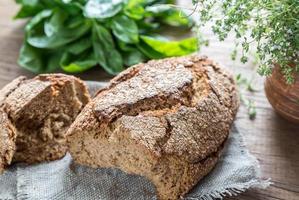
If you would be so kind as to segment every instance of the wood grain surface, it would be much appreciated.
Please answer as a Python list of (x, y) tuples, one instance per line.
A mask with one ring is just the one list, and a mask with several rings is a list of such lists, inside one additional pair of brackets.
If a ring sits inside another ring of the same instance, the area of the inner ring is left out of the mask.
[[(241, 106), (237, 116), (236, 125), (243, 134), (246, 144), (254, 156), (256, 156), (260, 162), (262, 174), (263, 178), (271, 178), (273, 185), (265, 190), (259, 189), (252, 189), (242, 194), (235, 197), (225, 198), (228, 200), (299, 200), (299, 126), (288, 122), (276, 114), (273, 110), (265, 97), (263, 86), (263, 79), (256, 75), (252, 59), (245, 65), (230, 60), (230, 53), (234, 47), (234, 40), (230, 38), (220, 44), (211, 33), (207, 27), (202, 30), (205, 37), (210, 38), (210, 45), (201, 49), (201, 53), (207, 55), (230, 69), (235, 74), (241, 73), (244, 77), (253, 78), (259, 91), (254, 93), (243, 91), (244, 95), (256, 102), (257, 110), (257, 115), (255, 120), (249, 120), (245, 107)], [(14, 21), (13, 16), (16, 12), (18, 8), (13, 1), (4, 0), (0, 0), (0, 89), (17, 76), (24, 75), (31, 77), (35, 75), (20, 68), (17, 64), (18, 51), (22, 43), (23, 35), (24, 21)], [(111, 77), (105, 73), (98, 67), (78, 76), (85, 80), (107, 80)], [(188, 0), (180, 0), (182, 2)]]

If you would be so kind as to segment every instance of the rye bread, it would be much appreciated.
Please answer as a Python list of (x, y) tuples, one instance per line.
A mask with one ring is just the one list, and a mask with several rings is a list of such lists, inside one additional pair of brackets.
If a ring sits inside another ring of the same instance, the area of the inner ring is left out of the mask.
[(16, 138), (15, 145), (16, 149), (13, 154), (13, 162), (19, 162), (34, 163), (58, 159), (65, 155), (67, 150), (66, 139), (66, 131), (79, 113), (90, 100), (89, 94), (83, 82), (76, 77), (60, 74), (44, 74), (28, 80), (24, 77), (19, 77), (3, 88), (0, 92), (0, 105), (15, 131)]
[(68, 142), (71, 155), (77, 163), (93, 167), (113, 167), (118, 168), (126, 172), (145, 176), (156, 186), (158, 199), (177, 199), (182, 197), (202, 178), (213, 168), (217, 161), (226, 139), (238, 108), (239, 104), (236, 86), (232, 76), (208, 58), (193, 55), (190, 56), (151, 61), (147, 63), (133, 66), (114, 78), (107, 87), (99, 91), (94, 99), (84, 108), (68, 131)]

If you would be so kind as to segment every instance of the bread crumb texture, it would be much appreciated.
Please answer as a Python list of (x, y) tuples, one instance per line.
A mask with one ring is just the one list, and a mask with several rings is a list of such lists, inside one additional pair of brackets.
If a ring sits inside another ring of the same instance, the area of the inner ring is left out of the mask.
[(1, 109), (0, 110), (0, 174), (2, 174), (5, 168), (11, 163), (15, 149), (16, 131), (8, 118), (7, 114)]
[(182, 198), (193, 186), (213, 168), (218, 159), (224, 143), (228, 136), (231, 125), (239, 106), (238, 96), (235, 83), (231, 75), (208, 58), (196, 55), (152, 61), (131, 67), (114, 78), (107, 87), (99, 91), (95, 98), (83, 109), (67, 133), (70, 152), (77, 163), (94, 167), (113, 167), (121, 169), (126, 172), (144, 176), (153, 182), (157, 191), (157, 197), (162, 200)]
[(61, 74), (44, 74), (28, 80), (24, 77), (19, 77), (3, 88), (0, 92), (0, 102), (1, 128), (1, 136), (0, 141), (1, 145), (0, 156), (0, 168), (8, 164), (12, 161), (17, 162), (35, 163), (45, 161), (49, 161), (61, 158), (67, 152), (66, 137), (66, 131), (79, 113), (90, 100), (89, 94), (86, 87), (82, 81), (75, 77)]

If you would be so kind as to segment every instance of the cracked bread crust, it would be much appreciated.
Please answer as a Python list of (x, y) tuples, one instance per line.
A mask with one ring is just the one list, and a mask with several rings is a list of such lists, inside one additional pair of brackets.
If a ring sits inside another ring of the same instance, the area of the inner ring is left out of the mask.
[(26, 77), (22, 76), (19, 77), (15, 79), (11, 82), (5, 86), (0, 90), (1, 91), (0, 94), (0, 107), (2, 107), (4, 103), (6, 98), (17, 88), (22, 84), (22, 82), (26, 80)]
[(1, 106), (5, 111), (16, 130), (16, 150), (13, 157), (13, 162), (20, 162), (33, 163), (58, 159), (65, 155), (67, 150), (65, 134), (69, 127), (81, 110), (89, 101), (89, 94), (83, 82), (75, 77), (61, 74), (43, 74), (31, 79), (27, 79), (22, 77), (15, 80), (1, 90), (2, 98)]
[(106, 88), (98, 92), (97, 96), (88, 104), (72, 125), (68, 132), (68, 139), (70, 146), (70, 151), (76, 162), (94, 167), (117, 167), (129, 173), (133, 173), (145, 176), (156, 185), (158, 199), (176, 199), (181, 197), (185, 194), (204, 176), (211, 170), (217, 161), (228, 134), (239, 105), (238, 97), (235, 83), (232, 77), (215, 63), (207, 58), (196, 55), (152, 61), (145, 64), (139, 64), (127, 70), (112, 80)]

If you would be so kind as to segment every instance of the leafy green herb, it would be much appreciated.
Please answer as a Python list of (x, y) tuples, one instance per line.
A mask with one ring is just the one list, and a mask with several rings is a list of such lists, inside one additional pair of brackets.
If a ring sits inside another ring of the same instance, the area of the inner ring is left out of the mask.
[(79, 57), (73, 54), (67, 53), (63, 54), (63, 56), (59, 63), (64, 71), (72, 73), (82, 72), (86, 70), (91, 68), (97, 64), (93, 51), (89, 49), (89, 50), (86, 51), (80, 54)]
[(72, 73), (77, 72), (82, 72), (93, 67), (94, 66), (98, 63), (95, 57), (95, 55), (92, 48), (92, 43), (89, 37), (86, 37), (76, 41), (68, 46), (67, 49), (63, 54), (59, 64), (61, 66), (64, 71)]
[(256, 117), (257, 112), (256, 111), (256, 107), (254, 101), (243, 98), (241, 101), (243, 102), (247, 109), (248, 114), (249, 118), (249, 119), (254, 120)]
[(123, 54), (123, 58), (125, 65), (130, 66), (136, 63), (139, 63), (145, 61), (146, 58), (145, 57), (140, 51), (136, 50), (133, 50)]
[(257, 111), (256, 110), (255, 102), (252, 100), (245, 97), (243, 93), (244, 93), (244, 89), (250, 92), (254, 92), (258, 91), (252, 86), (252, 81), (248, 81), (248, 79), (241, 76), (243, 75), (239, 74), (236, 76), (236, 80), (238, 85), (241, 90), (240, 93), (240, 100), (242, 104), (246, 107), (248, 115), (251, 120), (255, 119)]
[(111, 26), (113, 34), (120, 40), (123, 42), (128, 43), (138, 43), (139, 41), (139, 36), (138, 29), (137, 25), (133, 19), (131, 19), (125, 15), (119, 15), (115, 17), (111, 23), (112, 24)]
[(165, 5), (161, 4), (159, 5), (155, 5), (149, 6), (145, 9), (146, 13), (146, 15), (157, 17), (164, 23), (173, 26), (188, 26), (192, 25), (192, 21), (188, 20), (187, 16), (182, 12), (179, 10), (175, 8), (170, 5)]
[(84, 13), (86, 17), (91, 18), (102, 19), (109, 18), (114, 16), (122, 10), (124, 0), (89, 0), (86, 5), (84, 9)]
[[(198, 5), (201, 22), (204, 24), (210, 20), (213, 24), (212, 30), (219, 38), (219, 40), (224, 40), (230, 32), (234, 32), (236, 37), (243, 49), (241, 59), (242, 62), (247, 62), (247, 55), (250, 48), (255, 48), (260, 62), (258, 72), (262, 75), (267, 75), (271, 74), (275, 63), (279, 64), (281, 71), (284, 75), (287, 83), (292, 83), (295, 81), (295, 77), (299, 72), (299, 0), (286, 0), (282, 1), (276, 0), (225, 0), (221, 1), (213, 0), (193, 0), (193, 3)], [(258, 45), (251, 45), (254, 41)], [(235, 58), (234, 53), (232, 58)]]
[(148, 57), (152, 58), (156, 58), (158, 54), (164, 55), (168, 57), (174, 56), (178, 56), (183, 54), (183, 52), (188, 53), (186, 54), (191, 53), (197, 50), (197, 39), (195, 38), (190, 38), (179, 41), (173, 41), (163, 40), (147, 36), (141, 36), (141, 40), (149, 47), (147, 48), (151, 48), (151, 51), (155, 51), (157, 54), (155, 54), (151, 55), (150, 51), (143, 49), (148, 56)]
[(40, 12), (43, 8), (43, 7), (44, 6), (40, 5), (39, 0), (30, 0), (32, 1), (24, 0), (16, 0), (17, 3), (22, 4), (22, 6), (18, 13), (15, 17), (16, 19), (19, 18), (24, 18), (33, 16)]
[(124, 13), (131, 18), (137, 20), (141, 20), (144, 16), (145, 12), (144, 7), (146, 0), (130, 0), (127, 5), (126, 5), (124, 9)]
[(44, 69), (43, 69), (45, 66), (42, 61), (42, 56), (38, 51), (37, 49), (31, 46), (27, 43), (25, 42), (21, 48), (20, 53), (19, 59), (18, 61), (21, 66), (35, 73), (42, 72), (44, 72)]
[(118, 73), (128, 66), (153, 58), (157, 59), (172, 56), (179, 56), (188, 54), (197, 50), (198, 43), (196, 38), (189, 38), (179, 41), (172, 41), (165, 39), (158, 35), (157, 29), (162, 26), (170, 26), (190, 28), (193, 22), (177, 9), (165, 4), (172, 4), (173, 0), (79, 0), (75, 1), (71, 0), (15, 0), (21, 7), (15, 18), (30, 18), (25, 28), (25, 40), (23, 46), (20, 51), (19, 64), (23, 67), (35, 73), (51, 72), (61, 68), (65, 71), (71, 73), (79, 73), (89, 69), (95, 66), (100, 66), (109, 73), (114, 75)]

